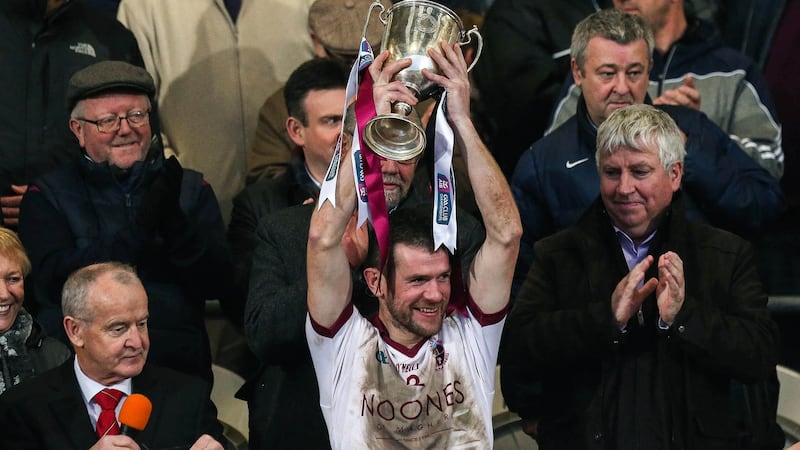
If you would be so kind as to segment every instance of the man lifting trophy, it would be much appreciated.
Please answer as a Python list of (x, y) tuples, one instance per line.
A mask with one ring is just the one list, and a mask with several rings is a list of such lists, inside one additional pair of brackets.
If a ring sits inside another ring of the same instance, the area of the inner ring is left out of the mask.
[[(373, 8), (381, 8), (380, 19), (385, 26), (381, 53), (375, 58), (367, 41), (363, 38), (359, 54), (350, 73), (343, 115), (347, 118), (355, 115), (356, 123), (350, 156), (357, 195), (358, 227), (369, 219), (376, 235), (381, 261), (385, 261), (389, 240), (388, 213), (384, 196), (385, 188), (381, 172), (387, 160), (407, 165), (417, 163), (426, 146), (425, 132), (412, 110), (413, 105), (439, 91), (443, 91), (436, 114), (436, 137), (434, 141), (434, 198), (432, 222), (436, 247), (443, 245), (455, 253), (457, 230), (455, 209), (456, 203), (452, 162), (453, 145), (462, 136), (451, 128), (452, 110), (445, 116), (444, 109), (449, 91), (456, 89), (459, 97), (466, 89), (466, 99), (454, 98), (469, 113), (469, 84), (466, 73), (475, 65), (468, 67), (458, 46), (469, 44), (474, 34), (478, 43), (477, 62), (483, 43), (476, 27), (465, 33), (460, 18), (449, 9), (429, 0), (404, 0), (386, 10), (379, 0), (371, 4), (365, 23), (369, 23)], [(343, 148), (338, 145), (320, 192), (319, 206), (330, 200), (336, 206), (336, 183)], [(351, 132), (345, 126), (353, 121), (343, 120), (343, 132)], [(442, 65), (451, 71), (444, 73)]]

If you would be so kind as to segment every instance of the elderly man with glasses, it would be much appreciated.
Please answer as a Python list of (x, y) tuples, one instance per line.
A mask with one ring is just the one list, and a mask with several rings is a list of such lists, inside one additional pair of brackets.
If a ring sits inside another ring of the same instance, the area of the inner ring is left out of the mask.
[(70, 273), (89, 264), (107, 261), (119, 261), (135, 267), (150, 299), (150, 337), (154, 344), (149, 360), (155, 363), (209, 379), (211, 375), (210, 349), (203, 319), (205, 299), (216, 298), (229, 288), (232, 280), (232, 265), (219, 206), (212, 189), (199, 173), (181, 167), (174, 157), (165, 160), (162, 148), (151, 129), (150, 116), (155, 89), (153, 80), (144, 69), (119, 61), (103, 61), (76, 72), (71, 79), (67, 93), (68, 107), (71, 111), (69, 125), (84, 153), (73, 162), (34, 180), (22, 201), (19, 235), (30, 254), (36, 313), (48, 332), (65, 340), (61, 324), (60, 291)]

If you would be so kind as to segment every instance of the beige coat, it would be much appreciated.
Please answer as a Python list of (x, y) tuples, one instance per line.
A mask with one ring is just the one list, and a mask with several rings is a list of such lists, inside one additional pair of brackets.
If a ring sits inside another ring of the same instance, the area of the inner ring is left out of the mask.
[(246, 172), (246, 153), (252, 145), (259, 109), (266, 98), (280, 87), (296, 67), (314, 55), (307, 24), (307, 15), (312, 0), (244, 0), (236, 25), (232, 22), (222, 0), (122, 0), (117, 18), (132, 31), (137, 38), (146, 67), (156, 81), (162, 132), (167, 153), (175, 153), (183, 166), (203, 172), (216, 192), (226, 224), (229, 216), (233, 197), (243, 188)]

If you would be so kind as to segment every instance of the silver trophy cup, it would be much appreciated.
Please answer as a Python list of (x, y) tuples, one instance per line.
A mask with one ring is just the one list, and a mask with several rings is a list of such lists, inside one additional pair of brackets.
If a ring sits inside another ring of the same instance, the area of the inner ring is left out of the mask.
[[(387, 10), (377, 1), (371, 5), (370, 10), (377, 6), (381, 8), (380, 18), (385, 27), (382, 39), (382, 51), (388, 49), (390, 53), (387, 63), (409, 57), (412, 61), (411, 66), (399, 72), (395, 77), (409, 87), (418, 99), (424, 100), (442, 88), (422, 75), (422, 69), (427, 69), (435, 73), (440, 73), (439, 69), (428, 55), (428, 50), (433, 48), (439, 51), (440, 42), (463, 45), (470, 43), (472, 34), (476, 37), (478, 45), (476, 56), (468, 70), (472, 69), (480, 56), (482, 49), (482, 38), (475, 26), (465, 33), (461, 19), (451, 10), (435, 2), (427, 0), (405, 0), (397, 3)], [(377, 116), (366, 124), (363, 138), (373, 151), (384, 158), (399, 161), (406, 161), (414, 159), (424, 151), (426, 139), (424, 131), (411, 106), (403, 102), (393, 103), (391, 113)]]

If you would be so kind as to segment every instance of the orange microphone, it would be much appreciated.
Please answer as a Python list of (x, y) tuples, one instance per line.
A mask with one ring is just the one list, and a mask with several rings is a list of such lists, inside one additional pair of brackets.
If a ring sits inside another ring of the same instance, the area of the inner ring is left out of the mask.
[(145, 428), (149, 419), (152, 409), (152, 403), (147, 397), (141, 394), (135, 393), (128, 396), (125, 400), (120, 410), (119, 417), (119, 421), (121, 425), (120, 430), (121, 434), (131, 436), (136, 432), (141, 431)]

